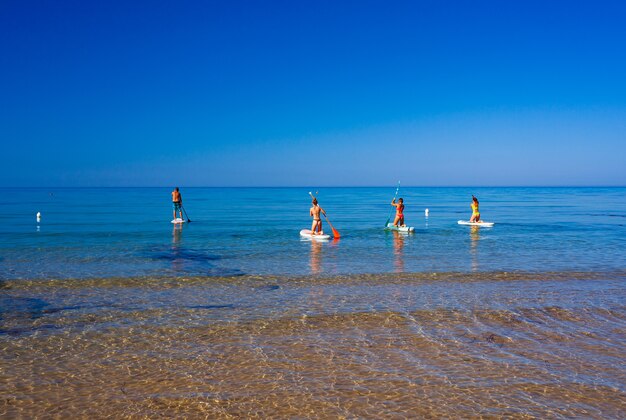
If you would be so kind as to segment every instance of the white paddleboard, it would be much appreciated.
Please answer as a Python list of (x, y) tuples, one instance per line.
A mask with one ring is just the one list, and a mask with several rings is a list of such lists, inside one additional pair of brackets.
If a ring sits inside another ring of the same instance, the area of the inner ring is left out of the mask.
[(311, 230), (308, 229), (304, 229), (300, 231), (300, 236), (308, 238), (315, 239), (325, 240), (330, 239), (330, 235), (327, 234), (323, 234), (322, 230), (322, 234), (318, 234), (314, 235), (313, 236)]
[(180, 218), (176, 218), (171, 221), (172, 224), (176, 224), (185, 223), (185, 220)]
[(463, 220), (459, 220), (458, 223), (460, 225), (480, 226), (489, 227), (491, 227), (495, 224), (492, 222), (481, 222), (483, 221), (475, 222), (471, 222)]
[(388, 230), (392, 230), (402, 232), (412, 232), (414, 231), (414, 227), (410, 226), (395, 226), (391, 223), (388, 223), (386, 229)]

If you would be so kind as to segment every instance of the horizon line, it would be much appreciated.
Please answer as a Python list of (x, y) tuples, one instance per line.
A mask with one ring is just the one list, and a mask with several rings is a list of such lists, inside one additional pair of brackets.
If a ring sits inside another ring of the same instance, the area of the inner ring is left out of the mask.
[[(313, 189), (328, 188), (391, 188), (398, 185), (336, 185), (332, 186), (326, 185), (313, 186), (309, 185), (295, 186), (268, 185), (262, 186), (250, 186), (244, 185), (230, 186), (226, 185), (220, 186), (193, 186), (175, 185), (146, 186), (43, 186), (0, 186), (0, 188), (15, 189), (82, 189), (97, 188), (101, 189), (110, 188), (173, 188), (177, 187), (182, 188), (275, 188), (309, 188)], [(626, 184), (622, 185), (401, 185), (401, 188), (626, 188)]]

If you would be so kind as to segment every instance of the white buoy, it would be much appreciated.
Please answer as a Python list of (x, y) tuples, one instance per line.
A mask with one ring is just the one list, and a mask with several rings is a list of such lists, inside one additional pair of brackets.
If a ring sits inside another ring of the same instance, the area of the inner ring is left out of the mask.
[(37, 212), (36, 217), (38, 223), (41, 219), (41, 213), (39, 212)]
[(425, 210), (425, 217), (428, 217), (429, 215), (429, 210), (427, 207)]

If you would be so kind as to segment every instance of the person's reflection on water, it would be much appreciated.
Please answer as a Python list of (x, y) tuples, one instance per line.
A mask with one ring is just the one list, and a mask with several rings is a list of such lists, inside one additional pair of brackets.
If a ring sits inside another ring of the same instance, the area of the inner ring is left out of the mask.
[(394, 249), (394, 270), (396, 273), (400, 273), (404, 272), (404, 264), (403, 251), (405, 236), (404, 234), (397, 231), (391, 231), (394, 237), (393, 241)]
[(172, 256), (172, 269), (175, 271), (180, 271), (183, 269), (183, 265), (184, 259), (181, 252), (181, 244), (183, 225), (181, 224), (173, 224), (171, 252)]
[(470, 245), (471, 267), (472, 272), (478, 271), (478, 242), (480, 239), (480, 226), (470, 226)]
[(317, 274), (321, 272), (321, 263), (322, 255), (321, 257), (322, 248), (323, 244), (319, 241), (315, 240), (311, 240), (310, 261), (310, 268), (312, 274)]

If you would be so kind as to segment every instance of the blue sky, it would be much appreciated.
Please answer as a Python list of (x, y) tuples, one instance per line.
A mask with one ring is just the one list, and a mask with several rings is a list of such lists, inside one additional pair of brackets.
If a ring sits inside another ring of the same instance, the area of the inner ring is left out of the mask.
[(0, 4), (0, 139), (4, 150), (0, 172), (0, 186), (201, 186), (394, 185), (400, 179), (404, 185), (626, 185), (626, 2), (487, 2), (413, 1), (409, 2), (329, 1), (306, 2), (114, 1), (101, 2), (4, 0)]

